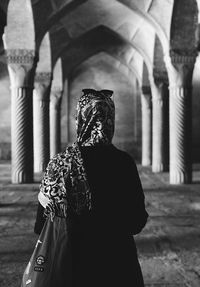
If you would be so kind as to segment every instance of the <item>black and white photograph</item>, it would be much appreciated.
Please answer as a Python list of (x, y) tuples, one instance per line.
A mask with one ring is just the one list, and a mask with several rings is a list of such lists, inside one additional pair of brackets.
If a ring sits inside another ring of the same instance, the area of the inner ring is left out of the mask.
[(0, 287), (200, 287), (200, 53), (200, 0), (0, 0)]

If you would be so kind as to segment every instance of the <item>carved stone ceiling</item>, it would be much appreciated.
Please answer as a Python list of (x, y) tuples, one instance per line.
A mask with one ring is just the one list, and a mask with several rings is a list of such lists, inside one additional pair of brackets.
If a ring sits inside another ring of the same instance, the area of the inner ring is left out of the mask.
[[(174, 0), (31, 0), (33, 9), (34, 21), (36, 39), (36, 47), (39, 48), (41, 42), (46, 32), (50, 31), (50, 38), (53, 57), (56, 61), (56, 55), (65, 50), (69, 44), (72, 51), (74, 41), (84, 39), (84, 35), (88, 35), (89, 31), (95, 31), (96, 28), (103, 27), (112, 31), (124, 39), (124, 44), (130, 45), (144, 58), (146, 58), (147, 65), (153, 66), (154, 48), (155, 38), (159, 37), (164, 54), (169, 51), (170, 35), (170, 30), (174, 4)], [(10, 0), (0, 0), (0, 32), (2, 36), (6, 22), (7, 7)], [(3, 61), (4, 50), (2, 40), (0, 40), (0, 61)], [(91, 35), (90, 44), (92, 45), (96, 38), (92, 32)], [(131, 48), (130, 51), (130, 59), (133, 52)], [(112, 36), (110, 39), (112, 46)], [(99, 34), (103, 37), (102, 33)]]
[[(39, 44), (46, 31), (50, 29), (53, 44), (55, 44), (53, 51), (57, 49), (56, 44), (62, 43), (63, 44), (69, 42), (69, 38), (75, 38), (96, 27), (102, 25), (106, 26), (116, 31), (126, 23), (131, 23), (129, 28), (127, 24), (127, 30), (123, 33), (131, 33), (132, 37), (137, 31), (139, 27), (141, 27), (144, 20), (135, 10), (139, 10), (146, 12), (149, 8), (151, 4), (152, 0), (135, 0), (129, 1), (123, 0), (119, 1), (113, 0), (70, 0), (32, 0), (34, 18), (36, 33), (36, 42)], [(1, 28), (1, 35), (3, 31), (3, 27), (6, 23), (6, 13), (9, 0), (0, 0), (1, 20), (0, 24)], [(2, 51), (2, 41), (1, 43), (1, 53)]]

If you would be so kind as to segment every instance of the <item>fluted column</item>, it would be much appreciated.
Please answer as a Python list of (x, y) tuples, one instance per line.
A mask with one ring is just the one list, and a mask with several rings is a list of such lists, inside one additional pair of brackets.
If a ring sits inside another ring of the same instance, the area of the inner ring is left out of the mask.
[(50, 73), (40, 72), (42, 73), (36, 73), (35, 82), (35, 87), (33, 100), (34, 108), (34, 172), (40, 172), (44, 171), (48, 163), (50, 156), (49, 133), (49, 112), (50, 90), (52, 74)]
[(192, 77), (196, 55), (186, 56), (181, 56), (171, 52), (171, 59), (166, 58), (166, 65), (168, 70), (170, 87), (170, 183), (173, 184), (191, 183), (192, 179), (192, 159), (191, 155), (192, 141), (192, 107), (191, 109), (192, 101)]
[(143, 166), (147, 166), (151, 165), (152, 157), (152, 109), (151, 92), (150, 87), (142, 87), (141, 101), (142, 111), (142, 164)]
[(33, 83), (35, 68), (35, 50), (18, 49), (6, 50), (7, 54), (7, 58), (8, 68), (10, 78), (11, 86), (11, 146), (12, 168), (12, 183), (28, 183), (33, 182), (33, 123), (32, 100)]
[(59, 152), (60, 152), (61, 148), (61, 106), (62, 94), (63, 92), (59, 89), (54, 88), (51, 92), (50, 101), (50, 157), (52, 157)]
[(165, 140), (165, 130), (167, 125), (166, 122), (165, 114), (166, 114), (165, 110), (167, 106), (166, 104), (167, 100), (166, 90), (167, 86), (166, 85), (163, 81), (158, 81), (157, 79), (156, 84), (151, 84), (152, 94), (152, 108), (153, 112), (152, 119), (152, 131), (153, 129), (152, 136), (152, 171), (155, 172), (162, 172), (166, 170), (167, 169), (167, 165), (165, 153), (167, 148)]

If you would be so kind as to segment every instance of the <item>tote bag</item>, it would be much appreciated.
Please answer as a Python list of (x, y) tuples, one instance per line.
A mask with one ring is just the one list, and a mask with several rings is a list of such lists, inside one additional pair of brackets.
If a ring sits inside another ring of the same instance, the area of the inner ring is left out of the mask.
[(50, 217), (48, 217), (45, 223), (37, 242), (32, 255), (28, 264), (24, 272), (22, 279), (21, 287), (65, 287), (72, 287), (72, 265), (71, 246), (70, 233), (67, 227), (66, 218), (55, 216), (52, 222)]

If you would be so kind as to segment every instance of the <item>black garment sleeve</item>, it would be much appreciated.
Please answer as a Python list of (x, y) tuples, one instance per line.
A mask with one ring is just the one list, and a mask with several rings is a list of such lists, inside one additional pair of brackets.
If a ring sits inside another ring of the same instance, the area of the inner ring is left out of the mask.
[(142, 186), (136, 164), (135, 163), (133, 159), (131, 158), (129, 162), (129, 166), (127, 174), (127, 186), (126, 184), (127, 192), (126, 191), (127, 195), (125, 206), (126, 206), (125, 214), (126, 213), (127, 222), (127, 226), (128, 232), (134, 235), (140, 233), (146, 224), (148, 218), (148, 214), (145, 207), (145, 198)]
[(39, 235), (41, 232), (45, 222), (46, 218), (44, 216), (44, 207), (38, 202), (37, 212), (35, 224), (34, 228), (34, 232)]

